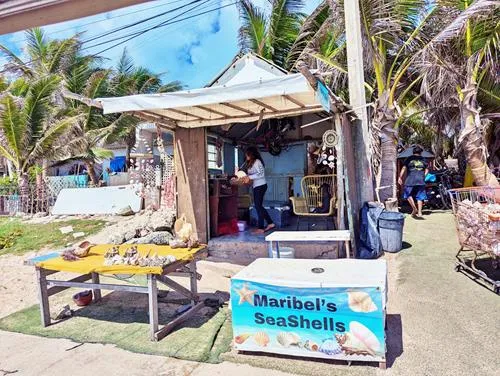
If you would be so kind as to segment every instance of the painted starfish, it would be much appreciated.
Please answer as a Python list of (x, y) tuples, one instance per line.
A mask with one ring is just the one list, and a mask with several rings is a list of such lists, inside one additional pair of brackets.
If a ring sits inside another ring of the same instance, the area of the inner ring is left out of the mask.
[(247, 302), (253, 306), (254, 304), (253, 299), (253, 295), (258, 291), (256, 290), (252, 290), (248, 289), (248, 285), (245, 283), (241, 289), (236, 291), (240, 297), (238, 304), (239, 305), (244, 304), (242, 303)]

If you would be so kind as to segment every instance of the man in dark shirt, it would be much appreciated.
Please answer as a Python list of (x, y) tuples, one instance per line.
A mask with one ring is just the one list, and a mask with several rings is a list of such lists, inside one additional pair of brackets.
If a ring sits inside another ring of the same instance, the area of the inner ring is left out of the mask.
[[(425, 183), (425, 177), (428, 172), (427, 164), (424, 158), (421, 156), (423, 149), (417, 145), (413, 149), (413, 156), (409, 157), (405, 160), (403, 168), (402, 167), (398, 181), (399, 185), (403, 185), (403, 177), (406, 172), (408, 174), (404, 183), (403, 198), (408, 200), (412, 208), (412, 212), (411, 215), (418, 218), (422, 218), (422, 210), (423, 202), (426, 198)], [(415, 198), (417, 201), (417, 205), (415, 205)]]

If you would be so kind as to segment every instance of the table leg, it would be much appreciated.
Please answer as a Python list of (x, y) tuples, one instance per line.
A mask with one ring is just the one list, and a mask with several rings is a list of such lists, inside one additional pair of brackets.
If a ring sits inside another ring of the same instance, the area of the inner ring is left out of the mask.
[(277, 258), (280, 258), (280, 252), (279, 245), (279, 241), (277, 241), (276, 244), (276, 248)]
[(46, 277), (45, 270), (37, 267), (36, 270), (38, 289), (39, 300), (41, 319), (42, 326), (45, 327), (49, 326), (51, 323), (49, 303), (48, 295), (47, 290), (47, 282)]
[[(96, 302), (100, 300), (101, 298), (101, 289), (97, 288), (96, 288), (92, 290), (93, 292), (94, 302)], [(99, 274), (94, 272), (91, 273), (92, 279), (92, 283), (97, 284), (99, 284)]]
[(273, 243), (274, 242), (270, 241), (268, 243), (268, 256), (269, 258), (273, 258)]
[(158, 296), (156, 276), (152, 274), (147, 274), (148, 286), (148, 293), (149, 313), (150, 333), (150, 337), (152, 341), (156, 341), (155, 333), (158, 332)]
[(350, 258), (350, 241), (345, 241), (346, 255), (347, 258)]
[[(188, 265), (188, 267), (190, 271), (190, 287), (191, 291), (193, 294), (197, 294), (197, 278), (196, 265), (196, 261), (192, 260)], [(193, 307), (196, 303), (196, 302), (194, 299), (190, 301)]]

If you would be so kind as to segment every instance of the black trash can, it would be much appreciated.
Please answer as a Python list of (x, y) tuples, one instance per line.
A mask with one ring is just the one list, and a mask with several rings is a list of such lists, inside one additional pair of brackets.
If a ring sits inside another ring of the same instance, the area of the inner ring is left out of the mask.
[(401, 250), (402, 246), (403, 231), (405, 215), (398, 212), (385, 211), (379, 215), (378, 225), (380, 237), (383, 250), (387, 252), (398, 252)]

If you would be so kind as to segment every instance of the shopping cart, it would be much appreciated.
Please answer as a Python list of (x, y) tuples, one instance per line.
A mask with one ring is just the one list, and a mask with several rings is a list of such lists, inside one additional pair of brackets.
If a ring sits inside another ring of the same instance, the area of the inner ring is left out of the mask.
[(459, 271), (464, 271), (491, 284), (496, 294), (500, 293), (500, 281), (492, 278), (486, 274), (484, 270), (480, 270), (477, 266), (479, 259), (483, 264), (489, 258), (494, 271), (498, 270), (500, 265), (500, 187), (475, 187), (449, 190), (456, 226), (460, 248), (456, 256), (457, 262), (455, 269)]

